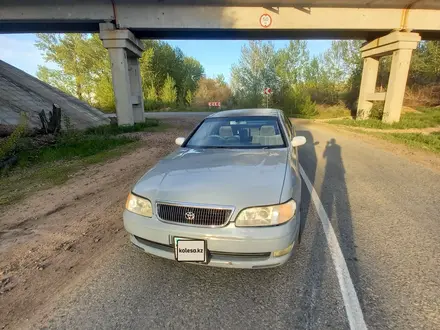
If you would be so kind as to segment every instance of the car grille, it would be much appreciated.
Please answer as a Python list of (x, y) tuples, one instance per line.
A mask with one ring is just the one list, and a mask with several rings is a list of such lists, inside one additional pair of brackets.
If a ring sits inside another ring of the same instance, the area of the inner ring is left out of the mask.
[(189, 205), (178, 205), (158, 203), (157, 208), (158, 217), (162, 220), (181, 224), (199, 226), (223, 226), (227, 223), (232, 212), (232, 209), (228, 208), (212, 208), (196, 207)]

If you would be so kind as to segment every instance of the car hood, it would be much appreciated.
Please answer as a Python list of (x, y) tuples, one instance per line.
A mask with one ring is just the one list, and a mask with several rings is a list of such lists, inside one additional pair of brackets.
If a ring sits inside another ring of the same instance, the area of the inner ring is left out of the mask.
[(279, 203), (285, 176), (287, 161), (287, 149), (251, 149), (243, 150), (237, 149), (233, 150), (227, 149), (197, 149), (181, 148), (162, 160), (139, 180), (133, 190), (135, 194), (148, 198), (153, 202), (162, 201), (185, 202), (206, 204), (229, 205), (240, 207), (275, 204)]

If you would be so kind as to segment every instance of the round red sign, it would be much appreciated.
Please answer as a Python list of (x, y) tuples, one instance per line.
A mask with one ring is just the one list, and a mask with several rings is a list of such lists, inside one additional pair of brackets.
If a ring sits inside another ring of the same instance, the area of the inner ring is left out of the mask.
[(265, 28), (269, 27), (272, 23), (272, 19), (270, 15), (268, 14), (262, 14), (260, 18), (260, 25)]

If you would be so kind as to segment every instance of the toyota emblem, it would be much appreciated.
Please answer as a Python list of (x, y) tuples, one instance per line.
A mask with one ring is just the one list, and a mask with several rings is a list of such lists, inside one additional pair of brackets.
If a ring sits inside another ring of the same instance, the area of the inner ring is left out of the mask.
[(185, 213), (185, 219), (189, 221), (193, 221), (195, 218), (195, 213), (191, 211), (189, 211)]

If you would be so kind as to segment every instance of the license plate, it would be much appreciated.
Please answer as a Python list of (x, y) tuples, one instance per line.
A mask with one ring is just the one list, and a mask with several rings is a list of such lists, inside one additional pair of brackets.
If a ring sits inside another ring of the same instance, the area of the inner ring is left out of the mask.
[(207, 262), (207, 246), (206, 241), (202, 240), (197, 240), (182, 238), (174, 238), (175, 244), (175, 257), (177, 261), (186, 262)]

